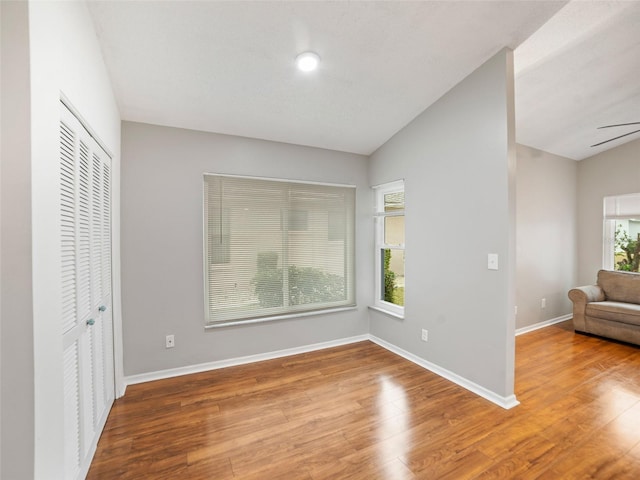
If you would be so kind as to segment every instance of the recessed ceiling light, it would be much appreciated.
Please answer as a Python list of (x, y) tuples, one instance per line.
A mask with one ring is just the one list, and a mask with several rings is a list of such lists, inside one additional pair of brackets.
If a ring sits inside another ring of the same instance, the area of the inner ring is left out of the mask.
[(305, 72), (309, 72), (317, 69), (320, 61), (319, 55), (313, 52), (305, 52), (298, 55), (295, 60), (296, 65), (298, 69)]

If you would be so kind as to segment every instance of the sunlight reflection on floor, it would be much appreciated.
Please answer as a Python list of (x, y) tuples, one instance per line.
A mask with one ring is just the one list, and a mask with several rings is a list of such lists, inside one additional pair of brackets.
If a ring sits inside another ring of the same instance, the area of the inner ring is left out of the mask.
[[(384, 478), (390, 480), (401, 480), (412, 477), (410, 470), (400, 463), (398, 457), (407, 454), (412, 442), (409, 426), (410, 422), (410, 412), (406, 392), (403, 386), (395, 382), (392, 378), (382, 375), (380, 379), (380, 387), (376, 403), (378, 408), (380, 421), (378, 422), (377, 435), (378, 439), (389, 439), (378, 444), (380, 450), (378, 458), (385, 459), (384, 464), (379, 466), (385, 473)], [(390, 452), (394, 458), (390, 459)]]
[(605, 413), (605, 417), (614, 419), (605, 427), (604, 432), (608, 438), (607, 441), (618, 446), (623, 449), (627, 450), (637, 444), (640, 440), (640, 395), (632, 391), (617, 379), (605, 379), (600, 383), (600, 388), (606, 389), (607, 393), (600, 398), (607, 401), (602, 407)]

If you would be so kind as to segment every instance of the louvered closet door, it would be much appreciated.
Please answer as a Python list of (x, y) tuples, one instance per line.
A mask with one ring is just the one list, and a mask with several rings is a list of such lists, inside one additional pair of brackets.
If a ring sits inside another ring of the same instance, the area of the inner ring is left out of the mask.
[(85, 476), (114, 397), (113, 347), (111, 297), (111, 174), (109, 157), (71, 112), (62, 104), (60, 132), (60, 217), (61, 241), (62, 321), (61, 329), (64, 351), (64, 371), (65, 479), (74, 480)]

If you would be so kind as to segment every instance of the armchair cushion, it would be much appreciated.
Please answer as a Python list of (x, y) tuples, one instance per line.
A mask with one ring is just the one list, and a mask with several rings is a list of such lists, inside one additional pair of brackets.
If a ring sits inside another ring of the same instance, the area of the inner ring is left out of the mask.
[(595, 302), (589, 303), (586, 307), (586, 315), (592, 317), (628, 324), (640, 326), (640, 305), (618, 302), (605, 301), (601, 302)]
[(606, 296), (606, 300), (636, 304), (640, 304), (640, 275), (636, 273), (600, 270), (598, 274), (597, 284), (604, 290)]

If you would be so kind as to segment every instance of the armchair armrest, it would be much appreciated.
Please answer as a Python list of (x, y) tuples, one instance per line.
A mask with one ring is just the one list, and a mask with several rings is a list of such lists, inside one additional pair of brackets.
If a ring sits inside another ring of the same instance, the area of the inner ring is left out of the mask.
[(586, 331), (585, 320), (585, 311), (587, 303), (592, 302), (603, 301), (606, 299), (604, 291), (597, 285), (591, 285), (573, 288), (568, 293), (569, 298), (573, 303), (573, 319), (574, 329), (580, 331)]
[(578, 287), (570, 290), (568, 295), (571, 300), (575, 303), (580, 302), (585, 304), (591, 302), (603, 301), (606, 299), (605, 294), (601, 287), (597, 285), (590, 285), (586, 286)]

